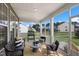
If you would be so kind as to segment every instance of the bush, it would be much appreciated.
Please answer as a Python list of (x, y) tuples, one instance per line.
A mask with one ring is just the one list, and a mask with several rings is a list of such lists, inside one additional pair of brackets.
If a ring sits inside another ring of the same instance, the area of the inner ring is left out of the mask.
[(79, 31), (78, 29), (75, 33), (76, 38), (79, 38)]

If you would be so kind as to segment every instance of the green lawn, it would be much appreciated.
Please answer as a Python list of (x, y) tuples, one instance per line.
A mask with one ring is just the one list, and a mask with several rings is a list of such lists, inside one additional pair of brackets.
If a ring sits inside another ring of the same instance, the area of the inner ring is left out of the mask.
[(60, 32), (56, 32), (54, 33), (55, 35), (54, 36), (55, 40), (61, 41), (68, 42), (69, 37), (67, 36), (69, 36), (68, 33)]
[[(68, 42), (69, 38), (69, 34), (66, 32), (55, 32), (55, 36), (54, 34), (55, 40), (61, 41)], [(79, 46), (79, 39), (77, 37), (76, 39), (74, 33), (72, 33), (72, 42), (73, 42), (77, 45)]]
[(72, 38), (72, 40), (75, 44), (79, 46), (79, 39), (75, 38)]
[[(39, 39), (40, 37), (40, 32), (35, 32), (35, 39)], [(27, 40), (27, 35), (26, 33), (23, 37)]]
[[(57, 40), (61, 42), (61, 41), (68, 42), (69, 38), (69, 34), (66, 32), (55, 32), (54, 35), (55, 40)], [(77, 37), (76, 39), (74, 33), (72, 33), (72, 42), (73, 42), (77, 45), (79, 46), (79, 39)], [(35, 32), (35, 38), (38, 39), (40, 38), (40, 32)], [(48, 33), (47, 31), (47, 36), (51, 37), (50, 36), (49, 31)], [(24, 35), (27, 40), (27, 34)]]

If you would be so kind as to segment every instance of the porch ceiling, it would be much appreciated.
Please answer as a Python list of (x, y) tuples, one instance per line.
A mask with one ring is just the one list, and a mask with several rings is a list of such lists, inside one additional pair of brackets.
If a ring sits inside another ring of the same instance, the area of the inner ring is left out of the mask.
[(20, 21), (26, 21), (37, 22), (42, 20), (48, 16), (52, 13), (53, 13), (65, 4), (63, 3), (11, 3), (11, 5), (15, 12), (18, 16), (20, 19)]

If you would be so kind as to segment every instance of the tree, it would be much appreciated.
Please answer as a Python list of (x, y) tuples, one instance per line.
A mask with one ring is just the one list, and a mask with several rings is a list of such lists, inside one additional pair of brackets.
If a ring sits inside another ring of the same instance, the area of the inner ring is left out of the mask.
[(46, 27), (49, 27), (50, 25), (50, 23), (48, 23), (47, 22)]
[(39, 32), (40, 30), (40, 25), (39, 24), (35, 24), (31, 27), (33, 28), (37, 31)]
[(79, 30), (76, 30), (75, 33), (76, 38), (79, 38)]
[(46, 31), (50, 31), (50, 23), (47, 23), (46, 26), (46, 28), (47, 26)]
[(54, 31), (57, 32), (58, 32), (58, 27), (59, 25), (65, 23), (63, 22), (57, 22), (55, 23), (54, 24)]
[(57, 22), (53, 24), (56, 26), (57, 26), (65, 22)]

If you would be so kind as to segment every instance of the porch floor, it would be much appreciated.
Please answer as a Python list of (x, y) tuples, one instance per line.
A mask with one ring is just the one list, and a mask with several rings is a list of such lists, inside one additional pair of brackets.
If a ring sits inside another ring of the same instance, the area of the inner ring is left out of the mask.
[(30, 48), (29, 44), (26, 44), (26, 45), (24, 49), (24, 56), (64, 56), (64, 53), (60, 50), (57, 51), (57, 53), (52, 51), (51, 51), (49, 55), (47, 55), (47, 51), (45, 47), (44, 49), (45, 45), (46, 44), (42, 44), (40, 49), (35, 53), (32, 52), (32, 48)]

